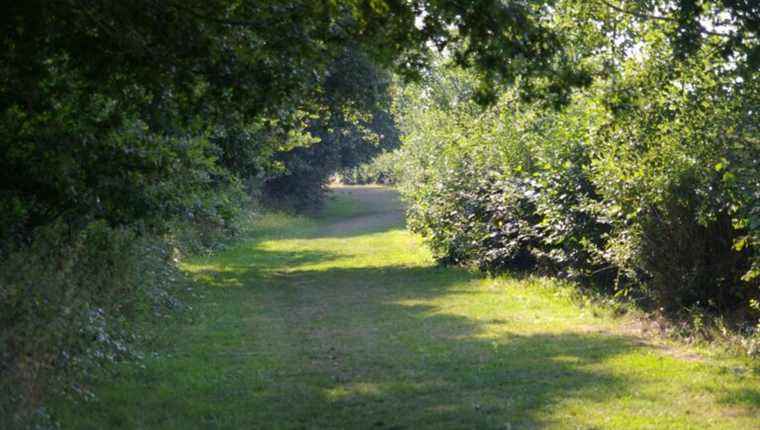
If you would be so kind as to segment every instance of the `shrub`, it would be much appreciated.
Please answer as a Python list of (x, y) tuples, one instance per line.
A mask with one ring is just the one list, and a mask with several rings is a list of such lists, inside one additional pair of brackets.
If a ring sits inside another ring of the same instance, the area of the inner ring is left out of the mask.
[(759, 88), (757, 81), (743, 81), (707, 65), (719, 62), (706, 51), (676, 69), (665, 57), (650, 55), (643, 63), (634, 58), (621, 72), (618, 82), (603, 82), (573, 98), (571, 105), (560, 111), (526, 103), (505, 92), (496, 104), (480, 111), (456, 96), (468, 92), (468, 78), (461, 72), (442, 69), (422, 86), (405, 90), (400, 117), (404, 141), (399, 153), (399, 188), (410, 203), (409, 224), (414, 230), (422, 234), (440, 263), (471, 265), (492, 273), (511, 269), (532, 269), (592, 283), (602, 290), (630, 297), (675, 318), (687, 318), (695, 312), (720, 315), (737, 327), (757, 325), (758, 310), (749, 305), (760, 299), (760, 175), (760, 148), (757, 138)]
[(140, 238), (128, 229), (108, 227), (103, 221), (90, 223), (78, 232), (61, 223), (39, 228), (32, 243), (9, 250), (0, 264), (0, 381), (0, 414), (20, 426), (33, 418), (40, 418), (44, 400), (52, 393), (84, 394), (86, 377), (96, 367), (130, 356), (137, 334), (133, 326), (142, 317), (165, 306), (176, 306), (170, 291), (179, 274), (168, 263), (170, 250), (159, 241)]
[(537, 120), (541, 128), (535, 128), (539, 143), (534, 146), (535, 170), (532, 176), (534, 186), (531, 191), (535, 196), (535, 203), (538, 220), (537, 228), (541, 246), (533, 249), (538, 264), (546, 272), (579, 280), (594, 280), (597, 284), (608, 283), (618, 274), (604, 257), (604, 250), (610, 229), (609, 223), (601, 213), (604, 203), (592, 179), (590, 170), (592, 150), (592, 132), (602, 118), (585, 97), (578, 97), (573, 105), (563, 112), (546, 112)]
[(757, 176), (760, 148), (753, 140), (758, 118), (752, 100), (759, 100), (756, 83), (743, 84), (702, 67), (708, 58), (696, 57), (690, 66), (673, 71), (671, 66), (655, 55), (647, 66), (632, 72), (625, 79), (631, 95), (599, 135), (593, 169), (593, 180), (606, 204), (606, 214), (613, 222), (612, 238), (608, 243), (608, 254), (612, 262), (637, 283), (630, 288), (640, 289), (655, 305), (673, 313), (683, 314), (696, 307), (715, 313), (735, 313), (741, 320), (750, 315), (749, 300), (760, 296), (760, 283), (752, 278), (752, 268), (758, 257), (757, 232), (756, 213), (760, 183)]
[(409, 212), (410, 227), (424, 236), (437, 259), (444, 264), (471, 264), (490, 272), (497, 272), (509, 268), (531, 268), (534, 261), (530, 251), (536, 244), (534, 194), (525, 191), (532, 186), (530, 181), (516, 179), (500, 180), (496, 173), (484, 178), (473, 164), (465, 160), (457, 167), (447, 171), (424, 197), (414, 203)]

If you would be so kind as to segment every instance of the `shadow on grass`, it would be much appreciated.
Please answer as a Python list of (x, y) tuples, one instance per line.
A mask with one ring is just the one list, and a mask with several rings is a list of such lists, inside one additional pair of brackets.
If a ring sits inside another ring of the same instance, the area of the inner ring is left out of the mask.
[[(251, 275), (269, 280), (258, 288), (244, 289), (248, 306), (235, 311), (239, 303), (217, 303), (204, 329), (187, 331), (179, 335), (169, 354), (134, 374), (129, 374), (112, 390), (101, 395), (102, 403), (88, 406), (87, 422), (78, 422), (77, 428), (284, 428), (377, 428), (381, 429), (458, 428), (502, 429), (507, 428), (537, 428), (564, 423), (553, 413), (566, 400), (590, 409), (635, 396), (647, 382), (603, 370), (605, 361), (644, 348), (634, 337), (586, 333), (550, 333), (518, 334), (509, 313), (493, 320), (458, 314), (446, 304), (466, 302), (466, 297), (449, 302), (446, 297), (474, 294), (468, 283), (481, 277), (465, 271), (427, 267), (355, 267), (252, 275), (250, 269), (240, 268), (216, 274), (213, 282), (246, 284)], [(745, 390), (730, 402), (750, 408), (758, 406), (757, 392)]]
[[(538, 428), (550, 422), (552, 405), (570, 398), (591, 404), (631, 394), (636, 385), (627, 379), (597, 370), (594, 365), (640, 347), (635, 340), (621, 336), (585, 334), (546, 334), (521, 335), (509, 331), (510, 315), (500, 319), (478, 320), (449, 312), (432, 304), (446, 296), (475, 294), (467, 284), (482, 277), (464, 270), (395, 266), (346, 268), (331, 268), (324, 270), (258, 271), (249, 266), (237, 266), (212, 276), (211, 285), (246, 284), (252, 278), (265, 278), (264, 286), (252, 288), (251, 300), (256, 302), (256, 331), (244, 348), (228, 346), (229, 333), (215, 346), (205, 339), (202, 349), (190, 341), (184, 359), (175, 362), (170, 373), (157, 373), (144, 380), (160, 380), (172, 388), (171, 394), (156, 395), (152, 389), (135, 407), (150, 409), (160, 404), (172, 411), (172, 416), (149, 416), (148, 425), (204, 427), (212, 423), (221, 427), (324, 428), (506, 428)], [(207, 363), (203, 389), (182, 380), (199, 362)], [(318, 255), (284, 256), (289, 261), (313, 261)], [(236, 367), (242, 376), (230, 379), (227, 375)], [(492, 326), (501, 326), (496, 335), (490, 335)], [(200, 408), (206, 411), (201, 417), (192, 412)]]
[[(261, 243), (275, 239), (343, 238), (383, 232), (403, 227), (401, 211), (364, 210), (345, 205), (324, 218), (338, 220), (328, 226), (268, 232), (214, 259), (214, 269), (200, 269), (194, 273), (206, 284), (226, 293), (214, 294), (204, 309), (204, 320), (195, 328), (180, 327), (170, 351), (144, 368), (129, 374), (115, 386), (101, 394), (102, 403), (90, 406), (87, 417), (78, 416), (76, 428), (355, 428), (400, 429), (437, 428), (521, 429), (567, 424), (554, 414), (559, 403), (569, 401), (591, 408), (618, 399), (631, 398), (647, 382), (604, 371), (604, 362), (644, 347), (634, 337), (587, 333), (519, 333), (519, 322), (507, 313), (491, 319), (466, 306), (483, 275), (457, 269), (428, 266), (327, 267), (323, 270), (307, 270), (303, 266), (334, 261), (346, 256), (337, 252), (268, 250)], [(758, 406), (756, 391), (738, 393), (747, 407)], [(356, 198), (381, 199), (394, 197), (382, 190)]]
[[(331, 363), (322, 363), (323, 371), (315, 371), (306, 378), (310, 383), (280, 379), (280, 385), (264, 388), (262, 396), (252, 399), (255, 405), (271, 408), (271, 414), (262, 421), (294, 428), (302, 426), (321, 428), (365, 428), (375, 425), (398, 429), (405, 428), (526, 428), (542, 427), (552, 422), (552, 406), (568, 399), (591, 405), (632, 394), (637, 385), (621, 377), (593, 370), (592, 366), (637, 347), (624, 337), (598, 337), (574, 334), (553, 335), (539, 334), (529, 336), (511, 335), (487, 341), (460, 337), (430, 336), (428, 332), (414, 330), (406, 334), (419, 340), (415, 345), (398, 345), (389, 339), (378, 341), (385, 351), (363, 351), (359, 356), (343, 339), (332, 348)], [(467, 323), (450, 316), (431, 316), (429, 324), (460, 325)]]
[[(117, 399), (118, 408), (103, 411), (112, 427), (183, 428), (378, 428), (408, 429), (427, 428), (539, 428), (553, 422), (552, 407), (569, 398), (589, 405), (631, 395), (637, 389), (634, 382), (593, 369), (594, 365), (638, 347), (625, 337), (572, 334), (503, 335), (492, 339), (478, 339), (479, 323), (457, 315), (433, 314), (428, 306), (403, 306), (386, 303), (373, 310), (354, 307), (354, 313), (366, 312), (363, 323), (343, 310), (324, 322), (324, 316), (308, 315), (302, 311), (271, 308), (284, 316), (280, 327), (259, 326), (255, 344), (243, 350), (221, 344), (207, 345), (200, 351), (192, 342), (186, 346), (184, 358), (174, 358), (169, 366), (150, 366), (138, 385), (134, 379), (124, 383)], [(135, 416), (141, 416), (140, 424), (133, 421)]]

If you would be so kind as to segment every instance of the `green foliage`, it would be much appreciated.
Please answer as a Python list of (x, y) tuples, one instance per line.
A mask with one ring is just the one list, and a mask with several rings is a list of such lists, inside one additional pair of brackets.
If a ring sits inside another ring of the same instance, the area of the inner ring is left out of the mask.
[(394, 152), (386, 152), (379, 155), (369, 162), (355, 167), (343, 169), (337, 172), (336, 176), (339, 181), (344, 184), (356, 185), (363, 184), (377, 184), (392, 185), (398, 183), (397, 174), (398, 166), (400, 162), (398, 153)]
[(326, 186), (331, 175), (338, 170), (352, 168), (367, 162), (376, 155), (399, 146), (398, 134), (394, 121), (389, 112), (391, 101), (391, 78), (371, 62), (367, 56), (354, 48), (348, 48), (328, 69), (328, 77), (325, 82), (324, 94), (320, 97), (325, 110), (309, 120), (306, 130), (317, 142), (278, 153), (273, 158), (282, 165), (283, 170), (266, 179), (263, 185), (264, 196), (267, 201), (281, 207), (293, 207), (300, 210), (319, 208), (324, 201)]
[(3, 395), (0, 404), (4, 425), (22, 425), (30, 419), (44, 419), (42, 403), (52, 392), (59, 391), (63, 394), (87, 394), (86, 381), (95, 368), (132, 355), (136, 332), (134, 328), (136, 317), (165, 312), (179, 305), (172, 297), (171, 290), (180, 274), (169, 265), (170, 249), (159, 242), (137, 238), (133, 231), (122, 228), (111, 228), (101, 221), (92, 223), (77, 232), (60, 223), (40, 227), (31, 243), (10, 250), (0, 265), (0, 378)]
[[(462, 110), (430, 107), (401, 117), (413, 117), (409, 122), (403, 121), (406, 141), (401, 151), (406, 171), (399, 175), (405, 195), (411, 200), (410, 226), (425, 235), (441, 262), (473, 264), (492, 272), (510, 268), (526, 269), (535, 267), (573, 277), (588, 275), (599, 269), (602, 237), (609, 228), (595, 216), (598, 197), (585, 169), (589, 161), (588, 149), (574, 125), (594, 120), (585, 109), (577, 109), (564, 115), (542, 111), (537, 107), (515, 105), (518, 99), (506, 93), (502, 100), (487, 112), (473, 114), (464, 121)], [(451, 124), (446, 129), (438, 124)]]
[(607, 215), (614, 221), (614, 232), (609, 248), (611, 258), (633, 278), (639, 278), (650, 294), (673, 311), (699, 305), (721, 310), (734, 309), (757, 295), (759, 283), (751, 281), (751, 264), (758, 259), (758, 250), (750, 244), (758, 232), (749, 222), (750, 214), (756, 211), (759, 186), (757, 173), (760, 148), (755, 140), (757, 119), (756, 101), (760, 100), (755, 83), (745, 83), (708, 68), (718, 60), (706, 54), (692, 59), (688, 66), (675, 71), (654, 54), (646, 65), (625, 75), (628, 91), (636, 95), (601, 132), (593, 168), (595, 181), (608, 205)]
[[(437, 259), (443, 263), (473, 265), (491, 272), (515, 268), (529, 268), (594, 282), (609, 291), (627, 295), (671, 315), (692, 315), (695, 309), (726, 315), (735, 327), (754, 326), (758, 313), (749, 305), (760, 296), (758, 280), (757, 212), (760, 190), (757, 104), (760, 99), (756, 77), (734, 60), (726, 60), (719, 49), (724, 39), (708, 38), (686, 58), (679, 58), (682, 49), (669, 38), (670, 26), (646, 20), (619, 21), (615, 31), (587, 23), (610, 18), (590, 8), (565, 1), (555, 23), (571, 34), (574, 30), (589, 36), (574, 42), (579, 50), (599, 49), (587, 59), (592, 69), (605, 70), (587, 90), (577, 93), (563, 110), (547, 109), (545, 104), (527, 103), (516, 96), (522, 89), (503, 92), (493, 105), (482, 111), (467, 101), (478, 81), (467, 73), (449, 68), (444, 59), (424, 82), (407, 88), (396, 105), (403, 136), (400, 188), (410, 203), (410, 225), (427, 239)], [(618, 34), (614, 49), (603, 49), (603, 42)], [(575, 26), (566, 20), (568, 16), (586, 17)], [(631, 17), (613, 8), (612, 15)]]

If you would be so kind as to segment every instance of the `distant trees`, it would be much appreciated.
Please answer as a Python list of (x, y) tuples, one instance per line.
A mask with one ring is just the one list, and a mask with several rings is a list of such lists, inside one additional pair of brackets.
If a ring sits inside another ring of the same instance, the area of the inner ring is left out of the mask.
[(377, 68), (365, 54), (353, 47), (348, 49), (327, 68), (327, 76), (321, 96), (321, 103), (325, 108), (307, 121), (306, 131), (319, 141), (312, 144), (276, 154), (274, 159), (282, 165), (282, 171), (264, 182), (263, 191), (265, 200), (271, 203), (276, 202), (289, 204), (299, 209), (318, 208), (322, 202), (327, 182), (332, 174), (341, 169), (352, 168), (368, 161), (381, 152), (396, 148), (399, 144), (398, 132), (390, 112), (391, 104), (391, 75)]

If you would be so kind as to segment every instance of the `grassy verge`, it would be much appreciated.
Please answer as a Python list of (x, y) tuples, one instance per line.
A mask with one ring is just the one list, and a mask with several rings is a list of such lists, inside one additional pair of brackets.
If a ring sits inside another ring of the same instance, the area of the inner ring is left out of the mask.
[(197, 281), (194, 323), (171, 324), (162, 328), (166, 334), (144, 361), (119, 367), (116, 375), (94, 388), (99, 400), (83, 405), (62, 405), (57, 409), (63, 428), (159, 428), (176, 429), (211, 428), (494, 428), (676, 428), (755, 429), (760, 423), (760, 372), (747, 361), (639, 337), (633, 320), (594, 306), (580, 306), (569, 286), (545, 278), (488, 278), (465, 270), (436, 267), (418, 238), (405, 230), (395, 194), (382, 188), (342, 187), (321, 217), (308, 218), (271, 214), (259, 220), (246, 239), (215, 256), (192, 259), (183, 267)]

